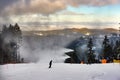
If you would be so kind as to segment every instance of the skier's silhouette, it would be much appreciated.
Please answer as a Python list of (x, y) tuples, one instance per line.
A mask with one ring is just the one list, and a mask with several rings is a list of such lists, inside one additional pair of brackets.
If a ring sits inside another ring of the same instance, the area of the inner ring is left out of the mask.
[(49, 63), (49, 68), (51, 68), (52, 64), (52, 59)]

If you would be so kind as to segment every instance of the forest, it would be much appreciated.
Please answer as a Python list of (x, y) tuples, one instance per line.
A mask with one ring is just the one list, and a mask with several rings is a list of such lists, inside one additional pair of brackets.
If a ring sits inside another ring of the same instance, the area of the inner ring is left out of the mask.
[[(113, 36), (113, 35), (108, 38), (108, 37), (106, 34), (103, 39), (98, 38), (91, 36), (88, 37), (87, 40), (81, 37), (80, 40), (79, 38), (77, 42), (77, 40), (72, 42), (72, 43), (67, 46), (67, 48), (74, 50), (70, 52), (69, 52), (64, 53), (70, 57), (71, 58), (67, 58), (65, 61), (65, 63), (84, 63), (88, 64), (99, 63), (110, 63), (115, 62), (120, 63), (120, 36)], [(82, 47), (85, 46), (87, 47)]]
[(5, 25), (4, 25), (0, 34), (0, 64), (16, 63), (20, 63), (24, 61), (24, 58), (21, 58), (20, 55), (19, 50), (20, 44), (22, 40), (22, 31), (20, 29), (19, 25), (16, 23), (14, 26), (10, 24), (8, 27)]

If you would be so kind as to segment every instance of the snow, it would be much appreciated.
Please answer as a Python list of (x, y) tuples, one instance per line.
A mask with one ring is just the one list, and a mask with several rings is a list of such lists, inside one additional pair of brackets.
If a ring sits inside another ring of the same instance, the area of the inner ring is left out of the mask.
[(49, 65), (45, 63), (41, 63), (37, 64), (39, 63), (34, 64), (36, 63), (33, 63), (29, 64), (11, 64), (0, 66), (0, 68), (2, 72), (0, 78), (0, 80), (120, 80), (120, 75), (119, 77), (120, 71), (120, 64), (110, 63), (112, 64), (93, 64), (89, 65), (85, 64), (71, 64), (57, 63), (53, 63), (52, 68), (49, 69), (48, 66)]

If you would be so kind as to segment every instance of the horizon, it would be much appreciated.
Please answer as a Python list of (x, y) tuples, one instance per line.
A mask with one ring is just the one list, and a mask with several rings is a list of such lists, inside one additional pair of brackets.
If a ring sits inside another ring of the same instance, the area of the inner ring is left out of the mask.
[[(92, 29), (95, 30), (93, 29), (100, 30), (111, 29), (112, 31), (112, 29), (117, 31), (118, 29), (119, 31), (119, 26), (118, 28), (110, 27), (100, 28), (96, 28), (82, 27), (64, 27), (66, 28), (61, 27), (59, 28), (55, 26), (57, 25), (54, 25), (54, 29), (51, 25), (51, 27), (49, 26), (50, 27), (46, 26), (48, 27), (43, 26), (45, 27), (41, 26), (42, 27), (37, 26), (37, 28), (34, 26), (29, 27), (31, 26), (22, 26), (18, 24), (21, 30), (24, 31), (50, 31), (59, 30), (72, 29), (90, 29), (88, 30)], [(0, 31), (2, 31), (2, 29), (4, 26), (4, 24), (1, 28), (0, 26)], [(9, 24), (5, 26), (8, 27), (10, 26), (8, 25), (12, 25), (14, 24)], [(31, 29), (31, 27), (32, 27), (32, 28)]]

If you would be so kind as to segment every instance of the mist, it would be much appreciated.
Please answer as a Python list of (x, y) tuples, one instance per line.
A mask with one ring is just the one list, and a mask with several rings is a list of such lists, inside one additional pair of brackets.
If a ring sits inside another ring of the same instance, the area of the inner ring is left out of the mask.
[(53, 36), (23, 36), (22, 42), (19, 51), (20, 49), (20, 53), (21, 57), (23, 57), (25, 60), (25, 62), (43, 63), (50, 62), (48, 61), (53, 60), (55, 62), (59, 63), (63, 63), (67, 57), (69, 56), (65, 55), (65, 52), (73, 51), (70, 49), (68, 49), (64, 47), (72, 41), (76, 39), (76, 36), (63, 36), (55, 35), (57, 36), (51, 35)]

